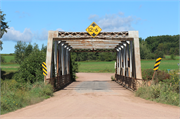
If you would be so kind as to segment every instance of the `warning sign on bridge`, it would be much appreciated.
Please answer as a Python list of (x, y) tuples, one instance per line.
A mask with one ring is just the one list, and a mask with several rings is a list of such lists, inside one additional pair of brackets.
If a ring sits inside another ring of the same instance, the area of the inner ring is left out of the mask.
[(94, 21), (86, 30), (94, 39), (102, 30)]
[(44, 61), (42, 64), (43, 75), (46, 76), (47, 74), (47, 70), (46, 63)]

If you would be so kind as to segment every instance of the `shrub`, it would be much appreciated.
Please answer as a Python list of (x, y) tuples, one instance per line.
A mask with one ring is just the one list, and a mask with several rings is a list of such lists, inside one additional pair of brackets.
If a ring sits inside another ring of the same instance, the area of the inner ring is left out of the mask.
[(16, 59), (12, 59), (11, 61), (10, 59), (10, 63), (18, 63), (14, 60)]
[[(156, 74), (154, 78), (156, 83), (167, 79), (170, 79), (170, 76), (167, 72), (159, 70), (156, 72)], [(153, 69), (147, 69), (143, 70), (142, 74), (142, 78), (147, 81), (150, 80), (152, 80), (152, 78), (154, 71)]]
[(151, 80), (153, 75), (154, 71), (153, 69), (146, 69), (144, 70), (143, 70), (142, 74), (142, 78), (145, 80)]
[(115, 77), (113, 76), (111, 76), (111, 81), (115, 81)]
[(171, 59), (174, 60), (175, 60), (175, 55), (173, 54), (171, 54)]
[(157, 73), (156, 78), (155, 76), (156, 83), (162, 81), (170, 79), (170, 74), (168, 74), (168, 73), (164, 71), (158, 70)]
[(1, 56), (0, 55), (1, 61), (1, 63), (6, 63), (5, 58)]
[(28, 82), (33, 83), (39, 81), (43, 81), (44, 78), (42, 68), (42, 62), (46, 61), (45, 60), (45, 53), (41, 51), (37, 50), (35, 51), (34, 51), (26, 58), (24, 60), (20, 66), (18, 73), (16, 73), (14, 77), (17, 81), (22, 82)]

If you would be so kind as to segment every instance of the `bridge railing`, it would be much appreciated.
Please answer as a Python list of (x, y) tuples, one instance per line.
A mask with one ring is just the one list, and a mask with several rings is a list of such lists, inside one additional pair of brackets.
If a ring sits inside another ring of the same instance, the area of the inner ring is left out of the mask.
[(56, 91), (62, 89), (68, 85), (72, 82), (71, 79), (71, 75), (69, 74), (65, 75), (63, 75), (51, 78), (47, 79), (46, 79), (48, 83), (50, 83), (53, 87), (55, 92)]
[(142, 82), (144, 82), (144, 80), (142, 79), (137, 79), (133, 77), (128, 77), (116, 74), (115, 75), (115, 81), (119, 84), (123, 86), (127, 87), (133, 90), (137, 90), (140, 86), (141, 87)]

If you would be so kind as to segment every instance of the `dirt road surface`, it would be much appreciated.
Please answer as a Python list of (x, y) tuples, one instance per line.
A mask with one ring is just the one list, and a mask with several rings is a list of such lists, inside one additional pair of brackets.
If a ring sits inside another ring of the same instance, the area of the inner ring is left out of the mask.
[(54, 96), (39, 103), (20, 109), (16, 111), (1, 115), (1, 119), (179, 119), (179, 107), (163, 104), (157, 103), (150, 101), (145, 100), (134, 96), (134, 93), (126, 89), (115, 82), (111, 81), (110, 77), (115, 74), (109, 73), (77, 73), (78, 78), (77, 81), (72, 83), (64, 89), (60, 91), (54, 93)]

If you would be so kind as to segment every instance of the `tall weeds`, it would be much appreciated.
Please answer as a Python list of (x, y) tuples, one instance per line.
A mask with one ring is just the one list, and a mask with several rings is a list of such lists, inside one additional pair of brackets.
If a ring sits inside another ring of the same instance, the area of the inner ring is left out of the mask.
[(13, 111), (31, 104), (34, 104), (39, 102), (47, 98), (48, 98), (53, 95), (53, 89), (51, 85), (49, 84), (45, 85), (44, 82), (37, 82), (33, 84), (25, 83), (21, 83), (15, 82), (17, 81), (13, 79), (11, 80), (1, 80), (1, 114), (5, 114), (5, 113)]
[(136, 92), (136, 96), (138, 96), (142, 98), (158, 102), (172, 105), (179, 106), (180, 106), (180, 100), (179, 95), (180, 97), (179, 90), (179, 77), (177, 73), (179, 71), (172, 71), (168, 74), (170, 75), (169, 79), (162, 79), (164, 78), (163, 74), (161, 78), (159, 75), (158, 80), (159, 78), (158, 82), (152, 83), (152, 85), (150, 86), (145, 85), (146, 83), (139, 88)]

